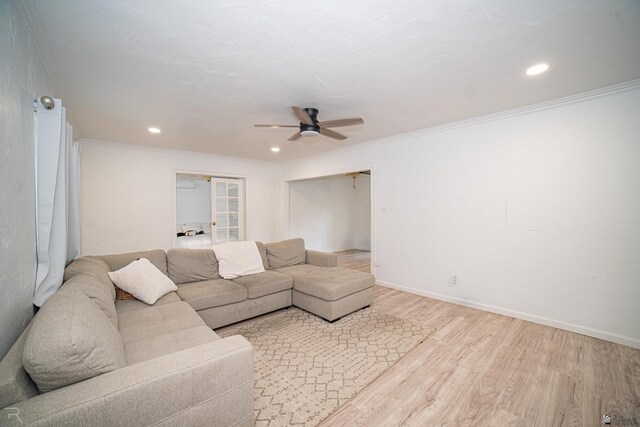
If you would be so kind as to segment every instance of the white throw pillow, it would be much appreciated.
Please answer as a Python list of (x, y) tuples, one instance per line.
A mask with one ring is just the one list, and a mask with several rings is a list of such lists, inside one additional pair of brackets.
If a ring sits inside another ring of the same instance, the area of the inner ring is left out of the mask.
[(138, 299), (150, 305), (154, 304), (159, 298), (170, 292), (177, 290), (177, 287), (171, 279), (164, 274), (146, 258), (141, 258), (116, 271), (107, 273), (117, 287), (131, 294)]

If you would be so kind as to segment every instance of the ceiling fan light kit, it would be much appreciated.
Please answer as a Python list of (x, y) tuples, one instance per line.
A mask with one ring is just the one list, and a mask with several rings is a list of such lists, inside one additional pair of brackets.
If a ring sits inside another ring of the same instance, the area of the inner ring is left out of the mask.
[(314, 137), (319, 135), (319, 131), (313, 130), (304, 130), (300, 132), (301, 135), (307, 137)]
[(298, 126), (292, 125), (255, 124), (254, 127), (280, 128), (281, 127), (298, 127), (300, 130), (290, 137), (287, 141), (295, 141), (301, 137), (314, 137), (320, 134), (336, 140), (344, 140), (348, 137), (344, 135), (327, 128), (334, 127), (349, 126), (363, 124), (364, 120), (360, 118), (341, 119), (322, 122), (318, 121), (318, 109), (314, 108), (304, 108), (293, 106), (292, 108), (293, 112), (300, 122)]

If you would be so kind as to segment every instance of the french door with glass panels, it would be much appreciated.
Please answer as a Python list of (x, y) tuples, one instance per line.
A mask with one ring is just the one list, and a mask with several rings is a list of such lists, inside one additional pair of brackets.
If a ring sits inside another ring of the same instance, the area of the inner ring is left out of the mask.
[(244, 240), (244, 194), (243, 181), (238, 179), (222, 178), (212, 177), (211, 181), (212, 203), (212, 238), (214, 244), (222, 243), (232, 241)]

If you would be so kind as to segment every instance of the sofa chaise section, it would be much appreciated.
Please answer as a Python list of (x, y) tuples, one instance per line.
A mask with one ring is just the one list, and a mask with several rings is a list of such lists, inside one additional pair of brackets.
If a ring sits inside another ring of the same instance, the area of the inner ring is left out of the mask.
[(292, 304), (321, 317), (329, 321), (334, 321), (357, 310), (370, 305), (373, 298), (373, 286), (375, 282), (375, 277), (368, 273), (337, 267), (337, 255), (310, 250), (306, 250), (303, 239), (297, 238), (265, 245), (267, 253), (268, 263), (278, 272), (293, 277)]
[(365, 307), (371, 304), (373, 297), (373, 290), (374, 276), (367, 273), (336, 267), (324, 268), (307, 265), (298, 265), (280, 268), (278, 271), (293, 276), (295, 285), (292, 295), (292, 304), (330, 321), (334, 321), (361, 308)]

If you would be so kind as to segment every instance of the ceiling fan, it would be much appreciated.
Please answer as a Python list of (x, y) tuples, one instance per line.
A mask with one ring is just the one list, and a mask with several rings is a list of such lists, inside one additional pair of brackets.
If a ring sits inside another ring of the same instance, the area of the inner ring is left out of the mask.
[(316, 136), (320, 134), (338, 140), (344, 140), (348, 137), (328, 128), (334, 127), (351, 126), (365, 123), (362, 118), (355, 118), (332, 120), (319, 122), (317, 118), (318, 113), (318, 109), (314, 108), (304, 108), (293, 106), (292, 109), (295, 115), (300, 121), (299, 125), (277, 125), (255, 124), (254, 127), (282, 128), (284, 127), (299, 128), (299, 131), (290, 137), (287, 141), (295, 141), (302, 136)]
[(369, 170), (362, 170), (364, 171), (359, 171), (348, 173), (344, 176), (348, 176), (354, 178), (354, 179), (360, 176), (361, 175), (371, 175), (371, 171)]
[(348, 173), (345, 176), (353, 178), (353, 187), (355, 190), (356, 186), (356, 178), (360, 176), (361, 175), (366, 175), (370, 176), (371, 175), (371, 171), (369, 170), (365, 170), (363, 171), (359, 171)]

